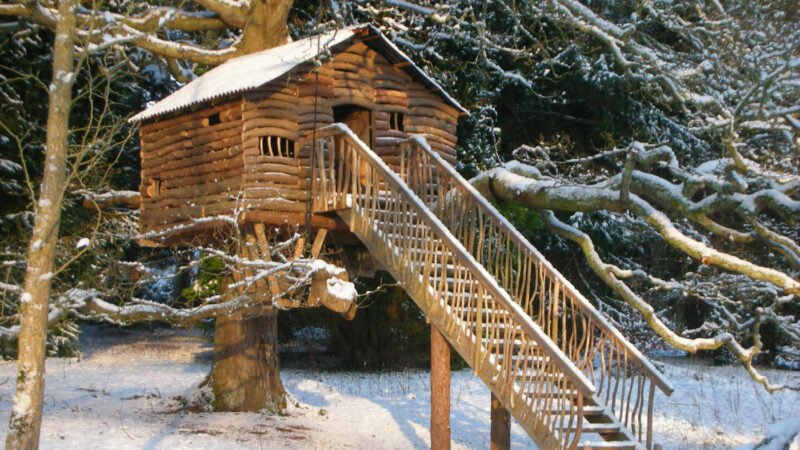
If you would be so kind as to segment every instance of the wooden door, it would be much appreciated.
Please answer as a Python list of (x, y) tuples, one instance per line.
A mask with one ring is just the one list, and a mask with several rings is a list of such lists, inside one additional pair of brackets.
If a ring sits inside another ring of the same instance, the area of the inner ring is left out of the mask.
[[(372, 116), (371, 111), (356, 105), (342, 105), (334, 108), (334, 121), (346, 124), (368, 147), (373, 148), (372, 135)], [(362, 162), (359, 168), (359, 178), (362, 185), (364, 185), (367, 168), (366, 163)]]
[(367, 146), (371, 148), (372, 142), (371, 111), (364, 109), (358, 109), (350, 112), (343, 121)]

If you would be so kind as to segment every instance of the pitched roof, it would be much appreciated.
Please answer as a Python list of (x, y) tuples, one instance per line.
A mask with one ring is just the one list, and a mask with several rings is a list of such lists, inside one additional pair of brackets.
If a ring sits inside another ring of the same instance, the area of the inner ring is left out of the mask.
[(394, 63), (408, 63), (403, 68), (413, 79), (434, 90), (449, 104), (464, 114), (466, 110), (407, 56), (372, 25), (356, 25), (316, 36), (309, 37), (267, 50), (231, 59), (207, 72), (152, 106), (130, 118), (128, 122), (139, 122), (228, 95), (244, 92), (258, 88), (285, 74), (295, 67), (314, 58), (326, 49), (351, 40), (356, 36), (368, 35), (373, 38), (365, 43)]

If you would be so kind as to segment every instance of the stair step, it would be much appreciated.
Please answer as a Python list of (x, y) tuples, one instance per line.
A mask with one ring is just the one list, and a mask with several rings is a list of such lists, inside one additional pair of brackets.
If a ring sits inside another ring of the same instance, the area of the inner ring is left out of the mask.
[[(498, 324), (494, 324), (489, 322), (483, 321), (481, 324), (482, 329), (486, 330), (487, 328), (491, 328), (496, 327), (500, 330), (504, 330), (507, 328), (515, 329), (518, 335), (522, 334), (523, 332), (520, 326), (512, 323), (507, 325), (502, 323)], [(476, 329), (477, 323), (474, 321), (471, 325), (474, 331), (475, 327)]]
[[(529, 374), (525, 376), (516, 378), (517, 381), (531, 381), (536, 382), (540, 380), (550, 383), (555, 382), (559, 382), (563, 381), (565, 377), (563, 373), (548, 373), (543, 375), (535, 374)], [(556, 411), (556, 408), (553, 409)]]
[[(582, 411), (584, 417), (599, 417), (604, 415), (606, 411), (604, 407), (600, 406), (584, 406)], [(560, 414), (561, 410), (554, 407), (549, 410), (549, 414)], [(570, 405), (570, 408), (574, 408), (575, 411), (577, 411), (577, 407)], [(567, 411), (571, 411), (573, 410), (568, 408)]]
[(608, 441), (590, 442), (580, 443), (578, 448), (582, 450), (636, 450), (639, 445), (636, 441)]
[[(484, 315), (491, 313), (501, 315), (508, 315), (512, 314), (509, 311), (502, 308), (490, 308), (484, 306), (481, 310)], [(460, 313), (464, 312), (471, 313), (476, 313), (478, 308), (475, 306), (461, 306), (452, 308), (456, 311)], [(490, 304), (491, 296), (484, 296), (484, 305)], [(455, 296), (455, 298), (470, 296), (467, 294)], [(452, 296), (454, 294), (449, 294)]]
[[(489, 325), (495, 325), (491, 323), (486, 322), (491, 319), (499, 320), (503, 320), (507, 319), (511, 320), (510, 325), (514, 323), (511, 314), (506, 311), (484, 311), (479, 313), (474, 311), (469, 311), (457, 310), (458, 308), (453, 308), (453, 312), (463, 317), (470, 317), (474, 319), (472, 320), (476, 320), (479, 315), (483, 320), (482, 324)], [(502, 323), (497, 325), (503, 325)]]
[[(582, 433), (610, 434), (615, 434), (619, 433), (621, 428), (619, 424), (611, 423), (590, 423), (584, 422), (582, 428)], [(577, 424), (571, 424), (567, 429), (574, 432), (578, 430)]]
[[(519, 354), (512, 354), (509, 358), (501, 353), (498, 357), (498, 363), (502, 363), (504, 360), (509, 359), (515, 363), (519, 358)], [(535, 356), (529, 356), (525, 358), (530, 361), (533, 360), (543, 362), (549, 362), (550, 358), (546, 356), (539, 356), (533, 355)]]

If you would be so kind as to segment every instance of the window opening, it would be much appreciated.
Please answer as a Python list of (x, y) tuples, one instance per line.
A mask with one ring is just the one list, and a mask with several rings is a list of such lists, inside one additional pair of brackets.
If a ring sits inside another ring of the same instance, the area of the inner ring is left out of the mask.
[(261, 155), (267, 156), (290, 157), (295, 157), (295, 143), (293, 140), (277, 136), (262, 136), (260, 139), (260, 149)]
[(152, 178), (146, 190), (147, 196), (150, 198), (154, 198), (158, 196), (161, 192), (161, 180), (158, 178)]
[(404, 131), (404, 114), (397, 112), (390, 112), (390, 129), (398, 131)]
[(220, 113), (215, 113), (211, 115), (205, 121), (207, 126), (211, 126), (216, 125), (221, 123)]

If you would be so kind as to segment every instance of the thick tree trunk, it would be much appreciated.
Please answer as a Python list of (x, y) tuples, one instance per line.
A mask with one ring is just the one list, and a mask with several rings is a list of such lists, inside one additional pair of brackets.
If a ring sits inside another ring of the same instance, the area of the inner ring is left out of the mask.
[(47, 326), (48, 302), (59, 230), (60, 212), (66, 181), (65, 174), (67, 150), (68, 118), (72, 98), (71, 93), (74, 62), (74, 0), (63, 0), (59, 3), (53, 55), (53, 75), (50, 88), (45, 157), (45, 166), (32, 236), (28, 249), (25, 288), (20, 305), (20, 333), (18, 341), (18, 372), (17, 383), (6, 442), (6, 449), (33, 449), (38, 447), (44, 392), (45, 351)]
[[(257, 411), (265, 408), (274, 411), (285, 409), (285, 394), (280, 377), (277, 349), (277, 310), (272, 308), (255, 315), (240, 312), (216, 319), (214, 346), (214, 363), (211, 373), (212, 387), (215, 397), (216, 409), (222, 411)], [(293, 0), (252, 0), (250, 14), (244, 28), (241, 50), (246, 54), (252, 53), (280, 45), (288, 41), (287, 21)]]
[(286, 408), (285, 393), (280, 377), (277, 349), (277, 309), (271, 308), (256, 315), (249, 315), (245, 312), (239, 312), (216, 319), (214, 343), (214, 362), (211, 372), (212, 389), (215, 397), (215, 408), (220, 411), (258, 411), (264, 409), (276, 411)]
[(431, 417), (430, 422), (431, 450), (449, 450), (451, 446), (450, 407), (450, 383), (451, 379), (450, 368), (450, 350), (449, 345), (440, 331), (432, 323), (431, 328)]
[(496, 398), (494, 394), (491, 394), (491, 429), (490, 433), (491, 437), (490, 450), (508, 450), (510, 447), (510, 414), (499, 399)]
[(288, 16), (294, 0), (252, 0), (250, 16), (244, 28), (241, 51), (246, 54), (252, 53), (274, 47), (286, 43), (288, 39), (287, 22)]

